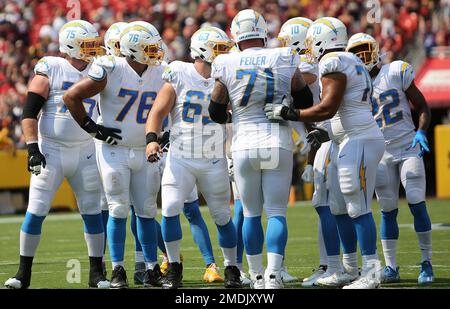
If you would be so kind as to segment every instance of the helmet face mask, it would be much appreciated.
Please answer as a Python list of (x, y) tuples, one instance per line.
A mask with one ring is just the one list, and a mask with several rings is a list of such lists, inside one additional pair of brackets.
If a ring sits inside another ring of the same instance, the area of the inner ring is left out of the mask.
[(282, 47), (290, 47), (298, 53), (299, 55), (304, 54), (306, 49), (305, 42), (307, 31), (310, 26), (313, 22), (307, 18), (301, 17), (297, 17), (287, 20), (282, 26), (279, 34), (277, 38), (279, 40)]
[(317, 20), (311, 25), (307, 32), (305, 43), (306, 47), (306, 53), (308, 61), (316, 63), (318, 62), (324, 54), (326, 50), (339, 49), (345, 50), (347, 43), (347, 33), (345, 25), (338, 19), (331, 17), (325, 17)]
[(228, 37), (224, 31), (218, 28), (214, 27), (206, 27), (198, 30), (192, 35), (190, 44), (191, 56), (194, 60), (195, 59), (199, 58), (208, 63), (212, 63), (218, 55), (228, 53), (234, 44)]
[(128, 23), (122, 22), (118, 22), (111, 25), (106, 32), (104, 38), (104, 42), (107, 54), (109, 55), (118, 56), (122, 56), (120, 52), (120, 35), (122, 31), (126, 28), (127, 24)]
[(67, 23), (60, 29), (59, 36), (59, 46), (60, 52), (67, 54), (69, 57), (87, 62), (91, 62), (94, 57), (104, 55), (104, 49), (102, 45), (103, 42), (94, 26), (88, 22), (83, 20), (74, 20)]
[(120, 51), (122, 55), (126, 56), (139, 63), (154, 66), (160, 65), (163, 61), (165, 56), (165, 51), (163, 47), (163, 42), (156, 28), (147, 22), (139, 21), (130, 23), (121, 33), (120, 38)]
[(371, 36), (367, 34), (361, 33), (357, 33), (350, 38), (346, 51), (350, 52), (354, 54), (361, 59), (361, 60), (365, 65), (369, 72), (380, 62), (379, 49), (378, 45), (375, 39)]

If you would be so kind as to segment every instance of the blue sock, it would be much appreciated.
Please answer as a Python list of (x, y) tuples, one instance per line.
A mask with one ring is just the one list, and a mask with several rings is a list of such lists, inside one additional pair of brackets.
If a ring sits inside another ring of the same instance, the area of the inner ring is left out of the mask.
[(82, 215), (83, 220), (84, 224), (84, 232), (87, 234), (99, 234), (104, 232), (102, 215), (100, 212), (99, 214), (93, 215)]
[(237, 243), (236, 230), (232, 220), (230, 219), (228, 223), (222, 226), (220, 226), (216, 224), (218, 232), (218, 241), (221, 248), (232, 248), (236, 247)]
[(137, 252), (142, 251), (142, 248), (141, 244), (139, 240), (137, 228), (137, 217), (135, 213), (134, 207), (131, 204), (131, 219), (130, 226), (135, 243), (135, 251)]
[(335, 215), (336, 223), (337, 227), (344, 253), (347, 254), (353, 253), (357, 251), (357, 237), (355, 227), (353, 221), (347, 213), (343, 215)]
[(164, 242), (162, 235), (161, 227), (160, 223), (156, 220), (155, 221), (156, 228), (158, 240), (158, 247), (165, 255), (166, 251), (166, 250)]
[(381, 239), (383, 240), (394, 239), (398, 239), (399, 237), (399, 230), (397, 222), (397, 219), (398, 209), (394, 209), (393, 211), (387, 212), (382, 211), (381, 214), (381, 220), (380, 231)]
[(358, 217), (353, 220), (355, 227), (356, 233), (362, 256), (368, 255), (372, 255), (376, 253), (376, 241), (377, 243), (376, 226), (373, 217), (372, 213), (368, 213)]
[(326, 250), (328, 256), (334, 256), (340, 254), (340, 243), (339, 234), (337, 228), (335, 216), (333, 216), (330, 210), (329, 206), (320, 206), (315, 208), (319, 216), (321, 224), (323, 237)]
[(283, 216), (275, 216), (268, 218), (266, 234), (266, 242), (267, 252), (276, 253), (280, 255), (284, 255), (287, 241), (288, 234), (286, 218)]
[(103, 252), (105, 255), (107, 244), (107, 226), (109, 215), (109, 210), (102, 210), (101, 214), (102, 216), (103, 227), (105, 235), (104, 240), (104, 252)]
[(21, 229), (23, 232), (28, 234), (35, 235), (39, 235), (41, 234), (42, 226), (43, 222), (46, 217), (47, 216), (38, 216), (33, 214), (29, 212), (26, 212), (25, 218), (22, 224)]
[(426, 206), (426, 204), (424, 201), (417, 204), (409, 204), (409, 207), (411, 212), (414, 217), (414, 227), (416, 232), (426, 232), (431, 230), (431, 221), (428, 214)]
[(206, 224), (202, 216), (199, 207), (199, 203), (197, 199), (196, 201), (189, 203), (185, 203), (184, 206), (183, 211), (190, 224), (190, 228), (194, 241), (199, 248), (204, 260), (205, 264), (208, 265), (215, 262), (210, 238), (208, 229)]
[(243, 215), (243, 207), (241, 201), (242, 200), (237, 199), (235, 200), (234, 201), (234, 208), (233, 223), (235, 227), (237, 236), (237, 260), (236, 260), (238, 264), (242, 264), (244, 248), (243, 237), (242, 233), (243, 229), (244, 216)]
[(155, 221), (157, 221), (153, 218), (145, 218), (137, 216), (137, 227), (138, 237), (140, 241), (145, 262), (153, 262), (157, 261), (157, 235)]
[(261, 215), (256, 217), (244, 217), (243, 228), (243, 240), (245, 249), (248, 255), (254, 255), (261, 254), (263, 250), (264, 236), (263, 228), (261, 222)]
[(165, 243), (166, 242), (170, 242), (183, 239), (182, 238), (182, 232), (179, 215), (176, 216), (168, 217), (163, 216), (162, 219), (161, 225), (162, 235)]
[(113, 262), (120, 262), (124, 260), (124, 254), (126, 234), (126, 224), (127, 218), (116, 218), (109, 216), (107, 228), (108, 232), (108, 244), (111, 260)]

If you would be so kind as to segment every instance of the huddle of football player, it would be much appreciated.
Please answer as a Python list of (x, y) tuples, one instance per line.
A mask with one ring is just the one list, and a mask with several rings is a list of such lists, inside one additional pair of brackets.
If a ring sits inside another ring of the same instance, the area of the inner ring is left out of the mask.
[[(225, 288), (239, 288), (248, 284), (255, 289), (279, 289), (295, 278), (288, 274), (284, 264), (288, 232), (286, 214), (293, 167), (293, 149), (292, 128), (299, 132), (308, 156), (302, 179), (315, 185), (312, 203), (318, 215), (319, 267), (301, 283), (305, 287), (322, 286), (364, 289), (378, 288), (381, 283), (400, 282), (400, 274), (396, 259), (399, 230), (397, 222), (399, 185), (401, 181), (412, 214), (422, 256), (419, 285), (435, 281), (431, 261), (431, 224), (425, 204), (425, 171), (422, 157), (429, 149), (426, 134), (431, 118), (425, 99), (414, 83), (414, 70), (403, 60), (383, 65), (377, 42), (369, 34), (357, 33), (348, 40), (346, 26), (337, 18), (325, 17), (313, 21), (302, 17), (290, 19), (283, 25), (278, 36), (281, 48), (267, 48), (268, 31), (264, 16), (248, 8), (236, 15), (231, 24), (231, 40), (221, 28), (202, 27), (191, 37), (190, 50), (193, 63), (174, 61), (168, 64), (168, 50), (156, 28), (145, 21), (114, 23), (105, 34), (104, 43), (93, 25), (83, 20), (69, 21), (59, 31), (59, 47), (65, 57), (44, 57), (36, 64), (34, 76), (29, 85), (22, 123), (28, 151), (28, 170), (32, 173), (28, 207), (20, 233), (20, 263), (16, 275), (5, 282), (7, 288), (21, 289), (30, 287), (33, 259), (41, 237), (41, 229), (54, 195), (65, 177), (74, 192), (83, 221), (90, 266), (88, 286), (95, 288), (129, 288), (124, 259), (127, 217), (131, 214), (131, 228), (135, 242), (134, 283), (168, 289), (181, 288), (183, 279), (182, 233), (179, 215), (183, 212), (206, 265), (204, 282), (223, 282)], [(201, 192), (217, 229), (218, 241), (224, 260), (224, 278), (220, 274), (214, 256), (208, 229), (199, 209), (197, 189)], [(382, 268), (376, 248), (377, 231), (371, 207), (374, 191), (381, 207), (381, 239), (386, 267)], [(232, 124), (233, 134), (228, 163), (225, 152), (227, 122)], [(112, 264), (111, 280), (106, 279), (105, 253), (107, 245)], [(161, 188), (162, 224), (156, 221), (158, 193)], [(410, 102), (419, 113), (418, 131), (412, 120)], [(231, 179), (235, 203), (233, 219), (229, 205)], [(249, 279), (241, 267), (244, 248), (249, 269)], [(264, 211), (267, 218), (265, 238), (261, 219)], [(263, 265), (263, 244), (266, 243), (267, 265)], [(161, 266), (157, 258), (158, 247), (164, 256)], [(358, 244), (363, 266), (358, 268)]]

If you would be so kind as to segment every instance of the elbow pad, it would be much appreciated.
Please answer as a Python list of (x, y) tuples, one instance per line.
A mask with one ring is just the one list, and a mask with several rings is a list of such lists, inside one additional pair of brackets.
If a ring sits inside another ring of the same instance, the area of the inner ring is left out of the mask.
[(26, 119), (30, 118), (33, 119), (37, 119), (37, 117), (41, 109), (47, 100), (45, 98), (38, 94), (33, 92), (28, 92), (27, 97), (26, 103), (23, 109), (22, 119)]
[(227, 110), (227, 105), (225, 104), (221, 104), (212, 100), (211, 99), (208, 109), (211, 120), (212, 120), (217, 123), (221, 124), (225, 124), (228, 120), (229, 116)]
[(293, 100), (293, 104), (296, 109), (305, 109), (310, 107), (313, 106), (313, 95), (311, 91), (307, 85), (299, 91), (293, 92), (291, 92), (291, 93)]

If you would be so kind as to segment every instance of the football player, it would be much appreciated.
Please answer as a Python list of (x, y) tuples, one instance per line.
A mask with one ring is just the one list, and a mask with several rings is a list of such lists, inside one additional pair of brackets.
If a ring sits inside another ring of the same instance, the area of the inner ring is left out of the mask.
[[(255, 10), (247, 9), (240, 12), (234, 17), (231, 28), (232, 38), (241, 52), (232, 54), (218, 56), (213, 63), (212, 77), (216, 80), (209, 107), (210, 117), (218, 123), (225, 123), (228, 117), (227, 106), (231, 104), (232, 112), (233, 134), (232, 153), (234, 169), (234, 177), (243, 205), (244, 218), (243, 229), (243, 239), (253, 288), (283, 288), (281, 272), (287, 238), (286, 212), (292, 175), (293, 153), (292, 131), (287, 122), (274, 123), (267, 118), (263, 109), (265, 105), (284, 105), (293, 97), (294, 105), (298, 107), (300, 102), (312, 104), (312, 95), (305, 83), (298, 68), (300, 57), (289, 48), (280, 48), (270, 49), (266, 48), (267, 38), (267, 26), (263, 17)], [(268, 267), (264, 270), (262, 259), (264, 236), (261, 220), (263, 208), (268, 218), (266, 240)]]
[[(329, 141), (322, 144), (318, 150), (316, 146), (308, 153), (308, 162), (302, 175), (303, 181), (309, 183), (314, 182), (314, 191), (312, 203), (319, 216), (318, 239), (319, 243), (320, 261), (319, 267), (307, 278), (302, 282), (302, 287), (310, 287), (314, 285), (318, 278), (328, 276), (341, 269), (340, 250), (340, 244), (335, 219), (330, 210), (329, 203), (329, 195), (327, 185), (327, 172), (331, 142)], [(285, 22), (281, 28), (278, 38), (284, 47), (288, 46), (295, 50), (300, 56), (300, 64), (299, 68), (313, 95), (314, 104), (320, 103), (319, 74), (317, 64), (309, 63), (305, 55), (306, 48), (305, 44), (306, 34), (308, 29), (313, 22), (307, 18), (301, 17), (296, 17)], [(303, 122), (291, 122), (301, 124)]]
[[(124, 263), (124, 249), (126, 230), (126, 221), (132, 204), (136, 213), (138, 238), (142, 247), (146, 268), (145, 285), (162, 286), (162, 275), (157, 260), (157, 236), (155, 219), (156, 213), (156, 201), (160, 183), (158, 167), (146, 164), (144, 127), (148, 113), (157, 94), (163, 83), (161, 75), (166, 65), (163, 61), (164, 54), (161, 37), (155, 27), (145, 22), (137, 21), (129, 24), (122, 32), (120, 38), (120, 53), (126, 57), (106, 56), (97, 58), (91, 67), (87, 78), (76, 84), (65, 94), (64, 99), (73, 117), (84, 130), (99, 140), (96, 145), (100, 172), (109, 208), (108, 231), (108, 245), (112, 262), (111, 288), (128, 288), (128, 283)], [(100, 93), (100, 110), (102, 123), (115, 129), (104, 132), (102, 125), (94, 122), (81, 107), (80, 103), (84, 98)]]
[[(381, 239), (386, 265), (384, 269), (382, 278), (383, 282), (399, 282), (400, 278), (399, 270), (396, 259), (397, 243), (399, 232), (397, 221), (399, 185), (403, 185), (410, 210), (414, 218), (414, 225), (422, 255), (421, 268), (418, 280), (418, 284), (427, 284), (435, 281), (431, 261), (432, 250), (431, 233), (431, 223), (427, 210), (425, 200), (426, 183), (424, 163), (422, 157), (429, 149), (426, 133), (430, 123), (431, 115), (430, 110), (423, 95), (416, 86), (414, 80), (415, 75), (411, 66), (402, 60), (382, 65), (380, 59), (378, 45), (374, 38), (364, 33), (359, 33), (352, 36), (348, 43), (347, 50), (360, 57), (369, 71), (373, 85), (372, 112), (386, 139), (386, 150), (378, 167), (375, 191), (381, 208)], [(419, 117), (418, 130), (416, 131), (411, 115), (410, 103), (418, 111)]]
[[(64, 24), (59, 33), (59, 49), (66, 57), (44, 57), (35, 66), (35, 75), (29, 84), (26, 104), (23, 113), (22, 127), (27, 144), (28, 154), (28, 170), (32, 173), (30, 186), (29, 201), (25, 219), (22, 225), (20, 235), (20, 264), (17, 274), (5, 282), (5, 287), (17, 289), (27, 288), (30, 284), (33, 259), (41, 237), (42, 224), (50, 209), (52, 199), (63, 181), (66, 177), (75, 194), (79, 210), (84, 222), (85, 239), (87, 244), (90, 263), (89, 287), (108, 288), (109, 284), (102, 272), (102, 262), (104, 243), (104, 233), (101, 214), (99, 176), (95, 158), (95, 148), (92, 136), (80, 129), (70, 114), (63, 100), (63, 94), (72, 85), (88, 74), (92, 58), (102, 53), (101, 40), (95, 27), (88, 22), (81, 20), (74, 20)], [(96, 108), (98, 96), (88, 95), (80, 104), (81, 109), (95, 119), (97, 117)], [(38, 122), (37, 117), (41, 111), (41, 115)]]
[(196, 184), (203, 195), (218, 229), (219, 241), (224, 257), (224, 284), (226, 288), (236, 288), (241, 287), (239, 270), (236, 266), (236, 241), (235, 228), (231, 219), (229, 204), (230, 193), (226, 160), (224, 156), (224, 144), (225, 136), (224, 127), (211, 122), (206, 108), (214, 84), (211, 75), (211, 63), (218, 54), (228, 52), (232, 44), (224, 32), (216, 27), (199, 29), (191, 38), (191, 57), (195, 60), (194, 64), (177, 61), (171, 63), (164, 73), (165, 84), (158, 95), (155, 105), (151, 112), (146, 126), (147, 156), (150, 163), (159, 160), (162, 151), (157, 141), (165, 117), (170, 113), (172, 124), (170, 138), (170, 147), (167, 157), (162, 179), (162, 232), (169, 260), (169, 266), (163, 289), (177, 289), (182, 281), (182, 265), (180, 259), (180, 243), (182, 236), (179, 215), (182, 211), (184, 203)]
[[(377, 288), (380, 284), (381, 267), (376, 249), (376, 228), (371, 209), (371, 203), (375, 185), (377, 167), (385, 149), (383, 136), (371, 114), (370, 101), (372, 86), (369, 74), (361, 60), (353, 54), (344, 51), (347, 45), (347, 34), (345, 25), (336, 18), (327, 17), (316, 20), (308, 30), (306, 39), (307, 53), (312, 62), (319, 62), (319, 78), (321, 85), (321, 102), (310, 108), (294, 111), (285, 106), (266, 106), (269, 115), (276, 119), (287, 119), (308, 122), (330, 120), (327, 132), (332, 141), (331, 161), (328, 170), (330, 185), (330, 192), (333, 199), (330, 203), (331, 211), (335, 216), (344, 251), (344, 260), (345, 272), (339, 271), (328, 277), (318, 278), (317, 284), (322, 285), (341, 286), (348, 283), (344, 288)], [(360, 277), (358, 278), (357, 256), (356, 250), (358, 240), (361, 251), (363, 263)], [(324, 129), (317, 129), (318, 137), (322, 136)]]

